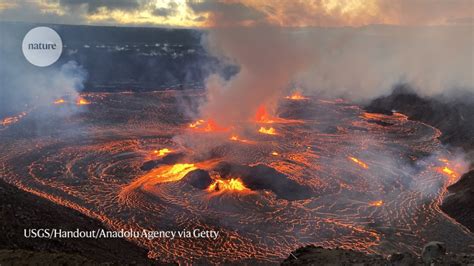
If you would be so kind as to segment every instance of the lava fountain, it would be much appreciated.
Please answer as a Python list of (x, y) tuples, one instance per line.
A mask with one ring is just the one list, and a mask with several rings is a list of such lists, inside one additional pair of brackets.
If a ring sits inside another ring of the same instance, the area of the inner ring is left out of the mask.
[(232, 191), (245, 192), (249, 192), (251, 191), (247, 188), (245, 186), (241, 180), (237, 178), (232, 178), (228, 179), (217, 179), (208, 187), (208, 191), (211, 192), (219, 192)]

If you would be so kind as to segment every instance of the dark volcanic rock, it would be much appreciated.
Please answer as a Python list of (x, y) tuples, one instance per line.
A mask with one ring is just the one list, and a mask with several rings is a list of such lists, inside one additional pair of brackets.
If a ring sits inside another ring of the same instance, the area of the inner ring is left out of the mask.
[(96, 230), (105, 227), (98, 221), (92, 219), (72, 209), (55, 204), (47, 200), (21, 190), (0, 180), (0, 264), (10, 265), (13, 258), (22, 257), (13, 264), (45, 265), (57, 264), (69, 258), (72, 264), (94, 263), (137, 264), (149, 265), (157, 262), (147, 259), (147, 251), (123, 239), (89, 239), (85, 238), (69, 239), (25, 238), (23, 229), (55, 228), (66, 230)]
[(341, 249), (327, 249), (313, 245), (309, 245), (298, 249), (290, 254), (282, 263), (282, 265), (386, 265), (387, 261), (382, 256), (376, 255), (370, 255), (354, 251)]
[(444, 212), (453, 217), (459, 222), (467, 227), (474, 233), (474, 169), (462, 176), (458, 182), (448, 187), (449, 194), (444, 200), (441, 206), (441, 208)]
[(178, 163), (180, 160), (184, 158), (185, 154), (179, 153), (171, 153), (158, 160), (153, 160), (145, 162), (140, 168), (140, 169), (144, 171), (148, 171), (158, 166), (163, 164), (167, 165), (174, 164)]
[(436, 241), (433, 241), (428, 243), (423, 247), (422, 254), (422, 259), (425, 263), (429, 264), (440, 258), (444, 256), (446, 252), (446, 248), (445, 243)]
[(390, 126), (394, 125), (392, 123), (388, 123), (383, 121), (375, 120), (369, 120), (366, 122), (371, 123), (377, 124), (379, 125), (387, 127), (385, 126)]
[(211, 184), (212, 183), (212, 179), (207, 171), (201, 169), (197, 169), (192, 171), (188, 173), (183, 177), (182, 181), (187, 183), (196, 188), (200, 189), (204, 189), (208, 188)]
[(400, 86), (395, 89), (391, 95), (375, 99), (370, 104), (365, 107), (365, 111), (377, 113), (391, 114), (393, 110), (407, 115), (410, 119), (423, 122), (438, 128), (443, 133), (440, 140), (444, 143), (463, 148), (468, 151), (474, 149), (474, 94), (467, 93), (461, 96), (451, 97), (440, 96), (432, 98), (420, 97), (407, 86)]
[(305, 247), (299, 248), (291, 253), (280, 265), (359, 265), (357, 266), (366, 265), (382, 265), (405, 266), (439, 265), (472, 265), (474, 262), (474, 254), (456, 254), (440, 252), (431, 261), (432, 264), (428, 263), (425, 264), (421, 258), (409, 253), (394, 253), (386, 258), (382, 256), (374, 254), (367, 254), (351, 250), (337, 249), (328, 249), (311, 245), (310, 245)]
[(415, 255), (408, 253), (395, 253), (391, 255), (390, 255), (388, 259), (391, 264), (396, 265), (413, 265), (417, 262), (417, 258)]
[(370, 103), (370, 105), (366, 106), (365, 109), (367, 112), (372, 113), (377, 113), (387, 115), (392, 115), (393, 113), (394, 112), (390, 109), (389, 108), (389, 104), (388, 106), (384, 106), (382, 105), (384, 104), (379, 102), (383, 101), (379, 98)]
[(250, 166), (241, 165), (225, 162), (221, 162), (216, 166), (215, 170), (218, 171), (223, 178), (230, 177), (239, 177), (247, 187), (253, 190), (265, 190), (265, 189), (273, 191), (277, 196), (277, 197), (289, 200), (297, 200), (306, 199), (310, 197), (315, 193), (308, 187), (300, 184), (292, 180), (286, 175), (268, 166), (261, 164), (252, 167)]
[[(407, 86), (400, 86), (395, 89), (391, 95), (373, 100), (369, 105), (365, 107), (366, 111), (379, 113), (390, 114), (393, 109), (406, 115), (412, 120), (420, 121), (438, 128), (442, 133), (440, 140), (444, 143), (456, 147), (460, 147), (470, 154), (474, 149), (474, 94), (468, 93), (454, 97), (439, 96), (434, 98), (420, 97)], [(474, 230), (474, 178), (471, 170), (471, 172), (463, 176), (459, 182), (448, 188), (451, 193), (444, 201), (441, 207), (446, 213), (467, 227), (472, 231)], [(474, 159), (471, 155), (471, 162), (474, 166)]]
[(0, 250), (0, 263), (4, 263), (6, 265), (93, 265), (97, 264), (97, 262), (86, 258), (82, 256), (74, 254), (58, 252), (51, 253), (49, 252), (43, 252), (24, 250), (19, 249), (15, 250)]

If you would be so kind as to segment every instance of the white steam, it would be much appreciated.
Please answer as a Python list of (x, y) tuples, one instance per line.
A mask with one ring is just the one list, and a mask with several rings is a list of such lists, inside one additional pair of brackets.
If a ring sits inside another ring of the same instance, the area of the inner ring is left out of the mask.
[(208, 102), (202, 109), (204, 116), (209, 116), (221, 123), (225, 124), (229, 121), (238, 121), (246, 119), (252, 116), (260, 104), (267, 104), (275, 98), (284, 89), (296, 74), (308, 67), (308, 61), (304, 52), (306, 43), (292, 41), (292, 36), (285, 31), (277, 28), (262, 27), (257, 29), (231, 29), (215, 30), (208, 35), (207, 46), (210, 52), (226, 60), (231, 60), (240, 67), (240, 72), (227, 82), (214, 75), (209, 78), (207, 83), (208, 95)]
[(273, 103), (277, 97), (291, 90), (292, 83), (301, 87), (309, 94), (322, 94), (329, 97), (345, 97), (355, 101), (365, 101), (390, 92), (394, 85), (406, 82), (422, 95), (450, 94), (456, 91), (474, 91), (474, 26), (401, 27), (391, 26), (373, 26), (358, 28), (321, 28), (287, 29), (258, 26), (250, 28), (230, 28), (214, 30), (208, 35), (205, 44), (209, 51), (223, 60), (228, 60), (240, 66), (240, 72), (228, 81), (212, 76), (207, 80), (208, 102), (200, 109), (203, 117), (211, 117), (222, 123), (238, 120), (245, 120), (252, 116), (259, 105)]

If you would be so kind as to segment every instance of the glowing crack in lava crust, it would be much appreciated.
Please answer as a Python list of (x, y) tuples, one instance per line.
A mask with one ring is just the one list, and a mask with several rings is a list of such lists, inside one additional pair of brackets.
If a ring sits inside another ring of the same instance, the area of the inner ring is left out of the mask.
[[(81, 111), (68, 118), (63, 115), (41, 115), (47, 108), (42, 107), (0, 130), (0, 177), (11, 184), (62, 205), (66, 205), (101, 221), (112, 230), (130, 229), (167, 230), (199, 229), (220, 231), (218, 239), (129, 239), (137, 244), (148, 249), (150, 258), (187, 263), (198, 260), (212, 263), (233, 262), (250, 262), (277, 263), (298, 247), (311, 244), (332, 248), (338, 247), (380, 254), (408, 251), (419, 253), (422, 245), (431, 240), (443, 241), (453, 251), (465, 251), (474, 241), (472, 235), (463, 227), (441, 212), (438, 206), (446, 192), (446, 186), (457, 180), (462, 172), (453, 161), (453, 156), (437, 141), (441, 133), (433, 127), (407, 119), (401, 113), (391, 116), (367, 114), (358, 106), (340, 100), (334, 101), (309, 98), (302, 100), (282, 100), (274, 118), (262, 111), (255, 120), (241, 126), (248, 129), (234, 133), (209, 120), (192, 121), (184, 115), (176, 99), (184, 96), (202, 98), (204, 94), (194, 91), (168, 91), (148, 93), (90, 93)], [(35, 114), (44, 119), (41, 123), (48, 130), (30, 131), (31, 124), (36, 124)], [(270, 130), (278, 135), (269, 135), (258, 132), (260, 127)], [(51, 108), (62, 108), (68, 106), (51, 104)]]

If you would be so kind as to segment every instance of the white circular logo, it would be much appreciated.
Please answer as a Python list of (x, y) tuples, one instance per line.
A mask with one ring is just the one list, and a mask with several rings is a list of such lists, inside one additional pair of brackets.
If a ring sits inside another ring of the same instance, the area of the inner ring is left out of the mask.
[(56, 31), (48, 27), (37, 27), (30, 30), (25, 36), (23, 40), (22, 46), (22, 50), (25, 57), (31, 64), (41, 67), (45, 67), (50, 65), (56, 62), (59, 58), (62, 52), (63, 47), (61, 38)]

